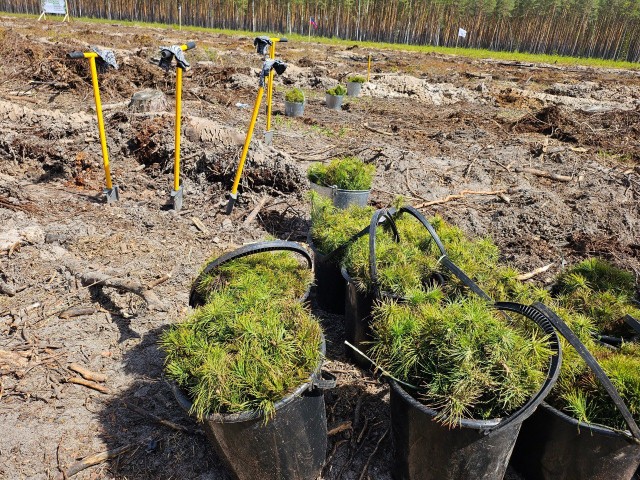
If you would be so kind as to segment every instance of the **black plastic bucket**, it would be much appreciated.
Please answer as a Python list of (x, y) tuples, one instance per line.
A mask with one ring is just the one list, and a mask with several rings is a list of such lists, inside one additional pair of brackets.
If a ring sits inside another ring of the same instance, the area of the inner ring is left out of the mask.
[(503, 478), (523, 421), (531, 415), (545, 398), (557, 379), (561, 363), (560, 345), (555, 331), (544, 315), (530, 307), (511, 303), (497, 303), (496, 309), (521, 314), (538, 324), (549, 337), (554, 354), (548, 368), (546, 380), (536, 394), (525, 405), (508, 417), (503, 419), (476, 420), (464, 419), (457, 425), (450, 428), (435, 420), (438, 412), (422, 404), (405, 391), (396, 381), (390, 380), (391, 389), (390, 404), (392, 439), (395, 450), (394, 477), (399, 480), (498, 480)]
[(526, 479), (537, 480), (630, 480), (640, 464), (640, 446), (632, 440), (629, 435), (615, 431), (606, 427), (581, 423), (547, 404), (543, 404), (529, 420), (524, 423), (512, 457), (512, 467)]
[[(300, 255), (304, 260), (308, 268), (313, 269), (313, 260), (307, 251), (299, 243), (277, 240), (272, 241), (260, 242), (243, 246), (233, 251), (224, 254), (210, 262), (200, 273), (192, 285), (190, 293), (189, 305), (194, 308), (205, 304), (205, 300), (197, 290), (197, 287), (205, 276), (218, 267), (233, 260), (260, 253), (267, 252), (288, 251)], [(301, 302), (305, 302), (308, 298), (310, 291), (309, 287), (300, 299)]]
[[(322, 389), (312, 388), (309, 383), (300, 386), (295, 392), (275, 404), (276, 415), (266, 423), (263, 416), (254, 411), (237, 414), (218, 414), (209, 416), (204, 422), (204, 429), (217, 454), (224, 462), (237, 479), (244, 480), (262, 479), (267, 480), (315, 480), (320, 474), (326, 458), (327, 432), (324, 396)], [(187, 412), (191, 407), (191, 401), (172, 383), (172, 388), (179, 403)]]
[[(346, 283), (345, 298), (345, 318), (344, 322), (345, 338), (349, 343), (359, 350), (366, 354), (369, 347), (369, 343), (372, 339), (372, 333), (370, 324), (371, 320), (372, 309), (375, 298), (372, 293), (360, 291), (356, 286), (353, 280), (349, 275), (345, 268), (341, 268), (341, 275)], [(347, 348), (347, 356), (358, 366), (362, 368), (367, 368), (371, 366), (370, 362), (351, 348)]]
[(310, 235), (309, 234), (308, 239), (309, 246), (313, 252), (313, 261), (315, 277), (316, 297), (319, 307), (323, 310), (329, 313), (342, 315), (345, 311), (345, 294), (346, 284), (340, 270), (336, 255), (323, 255), (316, 250)]
[(640, 429), (615, 387), (595, 359), (579, 339), (557, 315), (542, 304), (537, 303), (532, 306), (547, 315), (555, 327), (575, 349), (595, 375), (626, 422), (629, 430), (625, 432), (617, 431), (605, 426), (581, 423), (575, 419), (546, 404), (529, 420), (523, 425), (522, 432), (515, 449), (512, 461), (513, 467), (527, 479), (544, 480), (630, 480), (640, 464)]

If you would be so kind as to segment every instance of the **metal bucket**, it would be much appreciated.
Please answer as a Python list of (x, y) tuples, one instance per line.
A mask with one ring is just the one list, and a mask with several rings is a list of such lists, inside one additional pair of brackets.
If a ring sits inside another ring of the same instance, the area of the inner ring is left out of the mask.
[(333, 204), (336, 208), (345, 209), (352, 205), (366, 206), (370, 195), (370, 190), (347, 190), (339, 189), (336, 187), (325, 187), (311, 182), (311, 189), (323, 196), (331, 198), (333, 202)]
[(305, 103), (295, 102), (291, 102), (285, 101), (285, 115), (292, 117), (298, 117), (303, 116)]
[(347, 82), (347, 94), (348, 96), (357, 97), (360, 95), (363, 83), (359, 82)]
[(327, 94), (326, 93), (325, 98), (326, 104), (329, 109), (336, 110), (340, 111), (341, 109), (343, 98), (345, 96), (339, 96)]

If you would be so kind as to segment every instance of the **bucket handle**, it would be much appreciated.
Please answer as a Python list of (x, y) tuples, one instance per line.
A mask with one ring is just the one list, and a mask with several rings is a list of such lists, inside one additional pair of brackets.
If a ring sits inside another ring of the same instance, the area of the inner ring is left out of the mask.
[(400, 241), (400, 237), (391, 211), (387, 209), (379, 209), (373, 215), (368, 229), (369, 237), (369, 268), (371, 281), (375, 296), (379, 298), (380, 296), (380, 289), (378, 281), (378, 275), (376, 253), (376, 239), (377, 227), (385, 220), (391, 227), (395, 243)]
[(309, 390), (318, 389), (322, 390), (326, 390), (331, 389), (335, 387), (337, 383), (337, 377), (331, 373), (325, 370), (320, 370), (312, 376), (309, 385)]
[(556, 330), (552, 321), (548, 315), (531, 306), (527, 306), (522, 304), (511, 302), (496, 302), (493, 307), (501, 311), (507, 311), (519, 314), (527, 318), (535, 323), (550, 337), (549, 342), (551, 347), (554, 352), (550, 360), (545, 381), (536, 394), (532, 397), (521, 407), (517, 411), (494, 427), (486, 429), (483, 433), (488, 434), (500, 430), (511, 424), (517, 423), (522, 418), (523, 420), (530, 416), (544, 400), (554, 386), (559, 376), (562, 359), (562, 352)]
[(432, 224), (415, 208), (407, 205), (399, 209), (396, 216), (406, 212), (418, 220), (428, 231), (442, 255), (439, 261), (469, 289), (481, 298), (488, 301), (493, 301), (490, 297), (450, 259), (444, 245)]
[(539, 302), (535, 302), (532, 307), (545, 316), (582, 358), (593, 372), (598, 380), (605, 389), (616, 407), (622, 415), (629, 428), (632, 438), (635, 443), (640, 443), (640, 429), (617, 390), (611, 381), (597, 361), (586, 347), (569, 327), (558, 315), (545, 305)]
[(205, 276), (218, 267), (233, 260), (260, 253), (275, 251), (290, 251), (301, 255), (306, 261), (308, 268), (312, 269), (313, 263), (310, 254), (299, 243), (279, 240), (273, 240), (275, 241), (261, 242), (246, 245), (235, 250), (224, 254), (209, 263), (198, 276), (192, 285), (190, 295), (189, 306), (196, 307), (202, 305), (201, 297), (197, 291), (197, 287)]

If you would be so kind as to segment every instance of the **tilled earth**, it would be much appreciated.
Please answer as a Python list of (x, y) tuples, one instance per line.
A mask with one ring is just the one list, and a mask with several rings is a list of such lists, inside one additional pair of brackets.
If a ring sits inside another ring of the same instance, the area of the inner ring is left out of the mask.
[[(241, 188), (241, 200), (230, 217), (223, 211), (255, 97), (260, 59), (253, 50), (252, 38), (108, 24), (56, 23), (0, 17), (0, 392), (0, 478), (60, 478), (81, 458), (112, 450), (112, 457), (75, 475), (79, 478), (174, 478), (223, 479), (229, 477), (195, 423), (180, 410), (162, 376), (162, 357), (157, 348), (158, 332), (188, 312), (188, 290), (202, 262), (216, 252), (269, 236), (304, 241), (309, 227), (305, 172), (309, 163), (351, 153), (377, 165), (372, 202), (378, 206), (387, 206), (399, 195), (429, 215), (438, 213), (471, 235), (490, 235), (500, 247), (505, 261), (526, 272), (553, 262), (553, 267), (533, 280), (545, 284), (567, 263), (598, 254), (640, 275), (640, 85), (639, 72), (480, 60), (424, 54), (294, 42), (278, 45), (278, 54), (290, 67), (276, 82), (273, 144), (263, 144), (264, 116), (260, 116)], [(330, 439), (323, 479), (390, 479), (392, 470), (387, 388), (346, 361), (341, 318), (318, 311), (328, 338), (327, 369), (338, 375), (338, 387), (326, 394)], [(172, 183), (175, 74), (157, 68), (158, 46), (197, 41), (198, 47), (186, 54), (193, 68), (185, 75), (182, 159), (186, 192), (184, 209), (177, 214), (167, 206)], [(101, 74), (101, 90), (114, 179), (121, 189), (121, 201), (107, 207), (101, 194), (104, 178), (87, 61), (66, 60), (65, 53), (91, 45), (114, 49), (121, 69)], [(324, 107), (324, 90), (354, 73), (365, 73), (368, 53), (373, 57), (373, 73), (360, 98), (348, 99), (341, 113)], [(165, 93), (167, 108), (153, 113), (136, 113), (128, 107), (132, 93), (149, 88)], [(304, 118), (282, 117), (284, 88), (295, 85), (305, 89), (307, 102)], [(70, 382), (72, 363), (106, 375), (105, 394)], [(264, 203), (254, 221), (244, 222), (257, 204)]]

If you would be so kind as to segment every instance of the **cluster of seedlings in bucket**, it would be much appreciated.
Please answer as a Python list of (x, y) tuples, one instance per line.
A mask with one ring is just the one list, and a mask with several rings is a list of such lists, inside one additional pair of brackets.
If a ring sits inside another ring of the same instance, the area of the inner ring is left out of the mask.
[(365, 77), (364, 77), (360, 75), (353, 75), (348, 77), (347, 82), (352, 83), (365, 83), (366, 81)]
[(294, 256), (287, 252), (266, 252), (230, 261), (204, 277), (196, 287), (198, 294), (207, 301), (179, 324), (172, 325), (161, 337), (161, 347), (166, 355), (166, 374), (188, 394), (193, 403), (192, 412), (199, 420), (216, 413), (237, 413), (258, 410), (268, 420), (275, 412), (275, 404), (302, 384), (306, 382), (321, 360), (321, 327), (300, 300), (312, 282), (312, 273), (302, 266)]
[(330, 187), (336, 186), (340, 189), (347, 190), (360, 191), (369, 190), (371, 187), (375, 170), (375, 165), (366, 163), (356, 157), (344, 157), (332, 160), (328, 165), (321, 163), (315, 163), (308, 169), (307, 176), (311, 182), (321, 186)]
[[(507, 415), (527, 401), (543, 382), (550, 353), (546, 338), (538, 327), (515, 316), (504, 317), (474, 295), (438, 263), (441, 253), (425, 228), (411, 216), (404, 214), (395, 219), (400, 241), (396, 240), (386, 224), (379, 226), (376, 238), (376, 257), (379, 289), (389, 295), (374, 307), (372, 356), (375, 362), (390, 375), (416, 389), (408, 388), (419, 399), (438, 410), (440, 420), (451, 425), (463, 418), (480, 419)], [(620, 336), (630, 333), (624, 322), (625, 315), (640, 318), (634, 276), (598, 259), (589, 259), (563, 272), (549, 289), (518, 280), (519, 271), (500, 263), (500, 251), (489, 238), (470, 239), (459, 229), (436, 217), (430, 220), (446, 249), (450, 259), (496, 301), (514, 301), (526, 304), (541, 301), (557, 312), (595, 356), (620, 393), (633, 415), (640, 420), (640, 345), (628, 341), (616, 348), (599, 343), (599, 335)], [(582, 422), (596, 423), (624, 429), (625, 423), (604, 389), (575, 350), (562, 340), (564, 356), (559, 380), (546, 401)], [(313, 196), (312, 239), (322, 253), (328, 253), (367, 225), (373, 209), (357, 207), (337, 211), (327, 200)], [(370, 292), (373, 286), (369, 268), (369, 238), (365, 235), (347, 248), (341, 260), (359, 290)]]
[(298, 88), (293, 88), (289, 90), (288, 90), (286, 94), (285, 95), (285, 99), (287, 102), (296, 103), (304, 103), (305, 99), (305, 98), (304, 94), (302, 90)]
[(346, 95), (347, 91), (347, 90), (344, 86), (340, 84), (330, 89), (327, 89), (326, 92), (327, 94), (335, 96), (342, 96)]

